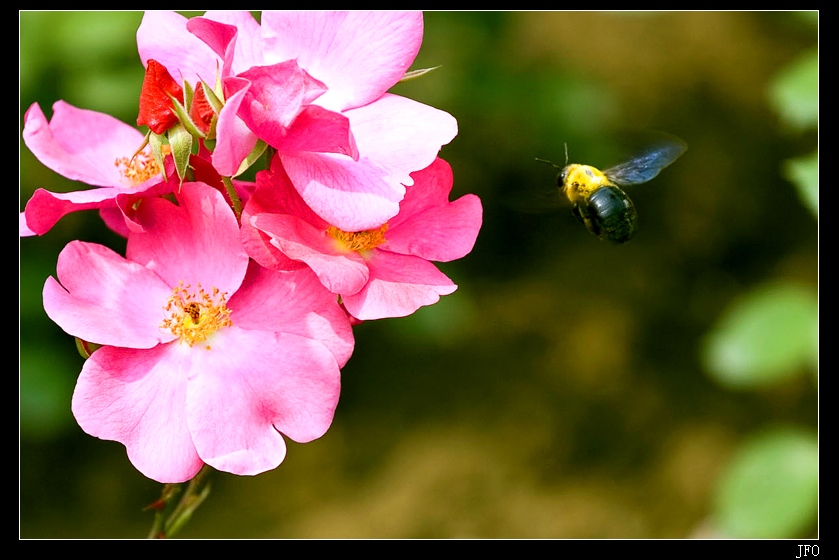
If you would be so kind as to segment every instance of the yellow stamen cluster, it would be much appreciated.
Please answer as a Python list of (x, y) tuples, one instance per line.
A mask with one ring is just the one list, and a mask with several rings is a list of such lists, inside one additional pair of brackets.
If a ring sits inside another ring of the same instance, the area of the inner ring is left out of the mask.
[(115, 161), (115, 165), (119, 168), (122, 175), (134, 186), (138, 185), (159, 174), (161, 171), (155, 159), (149, 154), (141, 152), (129, 159), (125, 157), (119, 158)]
[[(215, 287), (208, 293), (198, 283), (193, 291), (189, 284), (185, 285), (181, 282), (175, 288), (164, 309), (170, 315), (162, 323), (161, 328), (168, 330), (190, 346), (203, 342), (212, 334), (221, 328), (233, 325), (230, 317), (231, 311), (226, 305), (226, 293), (222, 293)], [(210, 349), (209, 345), (205, 348)]]
[(341, 230), (334, 226), (330, 226), (327, 230), (327, 233), (341, 243), (348, 250), (361, 252), (372, 249), (386, 242), (385, 235), (389, 225), (385, 222), (381, 227), (374, 229), (357, 232), (348, 232)]

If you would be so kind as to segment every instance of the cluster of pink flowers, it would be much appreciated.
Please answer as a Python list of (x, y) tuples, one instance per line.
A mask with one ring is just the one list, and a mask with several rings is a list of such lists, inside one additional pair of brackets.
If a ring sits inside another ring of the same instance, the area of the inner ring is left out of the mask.
[[(437, 153), (458, 133), (456, 120), (445, 112), (387, 91), (404, 78), (419, 50), (424, 29), (421, 12), (263, 12), (259, 22), (248, 12), (211, 12), (189, 19), (174, 12), (146, 12), (137, 34), (138, 49), (146, 74), (139, 97), (138, 129), (107, 115), (55, 102), (51, 121), (36, 103), (25, 114), (23, 139), (44, 166), (92, 188), (62, 194), (38, 188), (20, 214), (20, 236), (43, 235), (68, 212), (96, 209), (108, 227), (126, 238), (125, 256), (98, 244), (73, 239), (59, 254), (55, 278), (48, 278), (42, 294), (47, 316), (92, 351), (82, 368), (72, 400), (72, 412), (85, 433), (124, 444), (131, 462), (142, 474), (161, 482), (183, 482), (193, 477), (205, 465), (235, 474), (253, 475), (279, 466), (287, 452), (284, 437), (304, 443), (322, 436), (331, 424), (340, 394), (340, 371), (353, 354), (355, 325), (362, 321), (406, 316), (454, 291), (457, 286), (431, 262), (458, 259), (471, 252), (482, 222), (481, 202), (473, 194), (451, 201), (452, 169)], [(256, 163), (264, 165), (247, 182), (239, 177)]]

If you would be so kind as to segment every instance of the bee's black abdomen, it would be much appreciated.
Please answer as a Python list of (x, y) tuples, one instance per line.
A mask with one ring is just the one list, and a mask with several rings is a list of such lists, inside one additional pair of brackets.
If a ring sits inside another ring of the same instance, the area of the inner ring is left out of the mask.
[(628, 242), (635, 232), (637, 220), (637, 213), (633, 203), (629, 198), (620, 188), (613, 186), (604, 186), (592, 193), (588, 200), (588, 207), (586, 213), (591, 221), (589, 229), (597, 235), (618, 244)]

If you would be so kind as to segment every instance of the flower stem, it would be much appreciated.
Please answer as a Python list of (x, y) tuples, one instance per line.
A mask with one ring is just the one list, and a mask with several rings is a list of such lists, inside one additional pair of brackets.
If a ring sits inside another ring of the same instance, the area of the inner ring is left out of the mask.
[(233, 205), (233, 209), (238, 221), (241, 217), (242, 209), (242, 205), (241, 200), (236, 192), (231, 178), (223, 175), (222, 180), (224, 185), (227, 191), (227, 193)]
[(165, 484), (161, 493), (161, 497), (145, 509), (155, 509), (155, 517), (148, 538), (160, 539), (173, 537), (189, 520), (194, 512), (208, 496), (210, 491), (209, 474), (213, 471), (209, 466), (205, 465), (189, 482), (182, 484)]

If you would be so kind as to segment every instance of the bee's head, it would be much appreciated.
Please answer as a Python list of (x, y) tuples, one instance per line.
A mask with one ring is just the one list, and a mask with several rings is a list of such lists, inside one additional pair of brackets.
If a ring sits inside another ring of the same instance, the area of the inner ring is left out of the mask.
[(567, 165), (562, 168), (557, 178), (557, 186), (562, 189), (566, 188), (565, 187), (566, 183), (571, 166)]
[(565, 183), (570, 167), (568, 163), (568, 150), (567, 143), (565, 143), (565, 165), (562, 167), (552, 162), (552, 161), (540, 158), (536, 158), (536, 160), (550, 165), (559, 170), (560, 172), (557, 178), (557, 185), (560, 189), (564, 188)]

